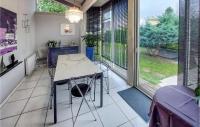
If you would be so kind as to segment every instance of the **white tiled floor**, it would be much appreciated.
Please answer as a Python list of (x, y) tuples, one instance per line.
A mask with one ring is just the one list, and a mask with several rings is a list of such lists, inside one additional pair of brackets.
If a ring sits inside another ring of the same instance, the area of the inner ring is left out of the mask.
[[(58, 123), (53, 125), (53, 111), (48, 108), (49, 99), (50, 95), (50, 79), (48, 76), (48, 72), (46, 68), (39, 68), (34, 72), (32, 76), (26, 78), (24, 82), (22, 83), (8, 100), (8, 101), (0, 110), (0, 127), (54, 127), (73, 127), (71, 109), (69, 103), (69, 92), (66, 85), (58, 86), (57, 89)], [(96, 91), (96, 95), (95, 108), (90, 101), (89, 103), (91, 106), (96, 118), (95, 122), (86, 104), (84, 103), (81, 109), (80, 114), (74, 127), (146, 127), (148, 126), (132, 108), (119, 96), (117, 92), (121, 90), (129, 88), (125, 81), (118, 76), (112, 72), (109, 73), (110, 89), (110, 94), (106, 94), (104, 90), (104, 105), (102, 108), (98, 108), (99, 104), (99, 87), (98, 85)], [(74, 98), (73, 101), (73, 109), (74, 117), (78, 109), (81, 99)]]

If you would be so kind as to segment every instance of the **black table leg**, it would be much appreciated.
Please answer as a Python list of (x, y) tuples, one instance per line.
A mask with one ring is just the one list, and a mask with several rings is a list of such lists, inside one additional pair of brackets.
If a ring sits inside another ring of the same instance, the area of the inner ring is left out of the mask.
[(56, 96), (56, 84), (54, 84), (54, 123), (57, 123), (57, 109)]
[(102, 76), (101, 75), (100, 85), (100, 107), (103, 107), (103, 73), (101, 74)]

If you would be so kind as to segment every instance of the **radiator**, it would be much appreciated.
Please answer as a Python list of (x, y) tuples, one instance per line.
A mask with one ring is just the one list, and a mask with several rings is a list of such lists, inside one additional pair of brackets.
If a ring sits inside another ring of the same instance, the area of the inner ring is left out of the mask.
[(30, 75), (34, 70), (36, 66), (36, 53), (35, 53), (33, 54), (27, 58), (26, 57), (25, 61), (26, 75)]

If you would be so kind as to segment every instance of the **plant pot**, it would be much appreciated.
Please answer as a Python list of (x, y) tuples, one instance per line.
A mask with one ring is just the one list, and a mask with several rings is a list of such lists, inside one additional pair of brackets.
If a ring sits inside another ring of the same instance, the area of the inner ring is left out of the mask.
[(94, 59), (94, 47), (86, 47), (86, 55), (89, 59), (93, 61)]

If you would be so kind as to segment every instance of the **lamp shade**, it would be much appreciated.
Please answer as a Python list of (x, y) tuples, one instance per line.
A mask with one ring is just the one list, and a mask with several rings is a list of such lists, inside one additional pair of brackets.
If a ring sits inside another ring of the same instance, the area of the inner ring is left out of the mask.
[(71, 23), (78, 23), (82, 18), (83, 20), (83, 13), (79, 8), (75, 7), (70, 7), (69, 10), (67, 10), (65, 14), (65, 18), (69, 20)]

